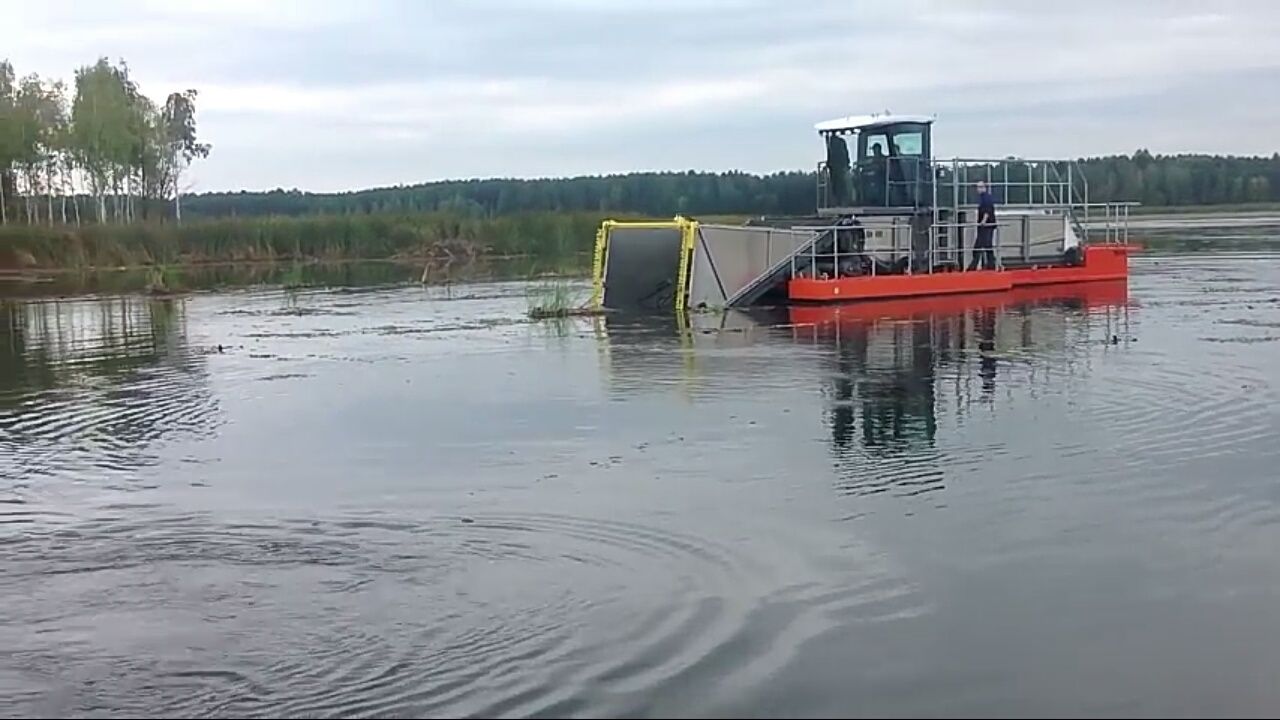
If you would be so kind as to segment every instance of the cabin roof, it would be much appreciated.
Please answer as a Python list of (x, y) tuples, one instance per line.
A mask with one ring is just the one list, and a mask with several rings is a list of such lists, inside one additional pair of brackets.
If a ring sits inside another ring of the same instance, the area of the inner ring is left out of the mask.
[(926, 115), (897, 115), (884, 113), (886, 114), (856, 115), (843, 117), (817, 123), (814, 128), (820, 132), (829, 132), (858, 129), (901, 123), (921, 123), (928, 124), (933, 122), (934, 118)]

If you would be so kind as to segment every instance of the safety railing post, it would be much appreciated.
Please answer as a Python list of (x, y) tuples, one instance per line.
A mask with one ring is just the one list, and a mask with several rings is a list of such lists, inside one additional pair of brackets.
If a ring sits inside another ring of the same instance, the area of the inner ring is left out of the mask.
[(1003, 254), (1001, 224), (998, 222), (996, 226), (993, 230), (994, 240), (993, 244), (994, 264), (996, 269), (1003, 269)]
[(832, 278), (839, 278), (841, 270), (840, 268), (839, 247), (839, 230), (833, 226), (832, 234), (833, 248), (832, 256), (833, 260)]
[(813, 242), (809, 242), (809, 275), (814, 279), (818, 279), (818, 241), (822, 234), (817, 237), (813, 238)]

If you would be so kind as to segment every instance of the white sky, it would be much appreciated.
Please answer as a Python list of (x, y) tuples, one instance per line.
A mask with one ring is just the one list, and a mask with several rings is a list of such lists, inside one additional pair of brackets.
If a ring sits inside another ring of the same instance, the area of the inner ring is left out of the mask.
[(1280, 144), (1280, 2), (1016, 2), (910, 2), (715, 0), (406, 0), (394, 1), (264, 0), (94, 2), (90, 0), (0, 0), (0, 57), (8, 57), (20, 75), (32, 72), (71, 81), (74, 69), (103, 56), (126, 59), (145, 93), (159, 99), (172, 90), (197, 88), (199, 132), (214, 150), (194, 168), (195, 191), (286, 188), (329, 191), (463, 177), (575, 175), (655, 169), (772, 170), (813, 168), (820, 149), (811, 125), (829, 117), (885, 110), (938, 115), (934, 151), (941, 156), (1078, 156), (1134, 151), (1272, 154)]

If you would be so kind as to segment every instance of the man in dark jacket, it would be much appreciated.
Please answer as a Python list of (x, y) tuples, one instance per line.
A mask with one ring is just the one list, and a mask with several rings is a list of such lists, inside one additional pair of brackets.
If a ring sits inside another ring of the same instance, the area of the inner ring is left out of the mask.
[(972, 259), (968, 269), (973, 270), (977, 269), (980, 262), (984, 269), (995, 269), (996, 265), (993, 244), (994, 234), (996, 230), (995, 207), (994, 200), (984, 181), (979, 180), (976, 185), (978, 193), (977, 232), (972, 254)]

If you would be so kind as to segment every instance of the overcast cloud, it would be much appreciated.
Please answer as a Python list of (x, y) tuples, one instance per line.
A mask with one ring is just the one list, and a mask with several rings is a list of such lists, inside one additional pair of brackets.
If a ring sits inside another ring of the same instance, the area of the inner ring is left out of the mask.
[(175, 89), (197, 88), (200, 130), (214, 152), (192, 172), (198, 190), (290, 188), (336, 190), (460, 177), (574, 175), (653, 169), (740, 169), (754, 172), (812, 168), (820, 150), (811, 125), (829, 117), (883, 110), (938, 115), (934, 147), (938, 155), (1073, 156), (1132, 151), (1270, 154), (1280, 147), (1280, 2), (894, 2), (722, 0), (410, 0), (379, 2), (311, 0), (136, 1), (6, 0), (0, 3), (0, 57), (8, 57), (19, 71), (71, 79), (73, 69), (102, 55), (126, 59), (145, 92), (158, 99)]

